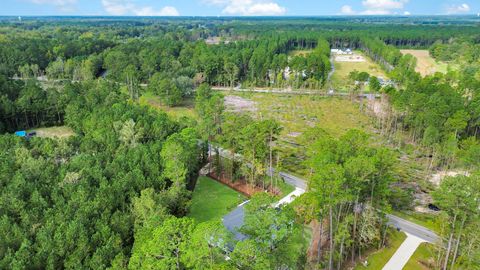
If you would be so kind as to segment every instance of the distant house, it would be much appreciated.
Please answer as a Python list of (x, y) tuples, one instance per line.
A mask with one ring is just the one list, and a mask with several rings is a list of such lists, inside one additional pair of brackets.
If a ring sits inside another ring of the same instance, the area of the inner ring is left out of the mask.
[(381, 77), (378, 77), (378, 80), (379, 82), (382, 87), (389, 86), (394, 86), (394, 82), (391, 80), (387, 80)]
[(331, 49), (331, 53), (333, 54), (342, 55), (352, 55), (353, 53), (353, 51), (349, 48), (345, 49), (347, 50), (339, 49)]

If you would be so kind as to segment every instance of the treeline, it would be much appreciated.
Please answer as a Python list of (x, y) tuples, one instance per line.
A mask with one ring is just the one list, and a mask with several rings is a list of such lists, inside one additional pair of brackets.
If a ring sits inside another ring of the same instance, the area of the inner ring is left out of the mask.
[(460, 39), (450, 40), (447, 42), (437, 42), (429, 48), (430, 55), (434, 58), (439, 61), (454, 62), (459, 63), (466, 63), (471, 64), (480, 61), (480, 44), (471, 39), (463, 38), (465, 39)]
[(323, 269), (341, 269), (350, 262), (355, 262), (360, 255), (370, 248), (375, 248), (383, 246), (387, 243), (388, 227), (382, 211), (388, 211), (390, 204), (390, 184), (394, 181), (393, 168), (397, 158), (392, 151), (386, 148), (370, 146), (368, 135), (358, 130), (349, 131), (338, 139), (330, 136), (320, 129), (316, 129), (309, 138), (310, 146), (306, 148), (308, 157), (306, 164), (309, 170), (309, 180), (307, 193), (301, 199), (302, 216), (307, 217), (307, 221), (316, 220), (320, 223), (318, 249), (314, 261)]
[(153, 192), (161, 199), (155, 204), (163, 209), (162, 214), (182, 216), (187, 212), (190, 195), (186, 187), (196, 178), (202, 154), (198, 145), (198, 135), (194, 130), (170, 119), (166, 114), (126, 101), (129, 97), (121, 93), (117, 85), (105, 82), (93, 82), (84, 84), (67, 84), (62, 94), (69, 100), (65, 110), (65, 123), (74, 129), (77, 135), (63, 140), (36, 138), (27, 140), (9, 135), (0, 135), (0, 206), (0, 269), (60, 269), (64, 268), (105, 269), (116, 263), (126, 266), (133, 245), (134, 224), (143, 222), (138, 209), (151, 207), (141, 202), (142, 194)]
[[(308, 42), (300, 37), (293, 39), (281, 38), (278, 35), (263, 39), (208, 46), (204, 42), (188, 43), (177, 40), (164, 39), (151, 41), (134, 41), (118, 46), (114, 49), (105, 53), (104, 66), (108, 77), (121, 81), (125, 80), (126, 76), (134, 77), (141, 82), (148, 83), (155, 73), (162, 73), (171, 78), (186, 76), (192, 79), (198, 84), (205, 82), (214, 85), (234, 87), (239, 83), (255, 86), (272, 86), (317, 87), (323, 85), (330, 69), (329, 56), (329, 47), (325, 40), (316, 40)], [(297, 49), (316, 48), (313, 52), (304, 57), (299, 56), (293, 57), (288, 56), (288, 52)], [(291, 68), (291, 72), (284, 72), (287, 67)]]
[(40, 87), (36, 81), (32, 80), (23, 82), (10, 80), (0, 75), (0, 87), (2, 90), (0, 98), (0, 133), (9, 132), (41, 126), (48, 126), (62, 124), (64, 118), (65, 108), (71, 97), (59, 92), (57, 88), (52, 88), (45, 90)]

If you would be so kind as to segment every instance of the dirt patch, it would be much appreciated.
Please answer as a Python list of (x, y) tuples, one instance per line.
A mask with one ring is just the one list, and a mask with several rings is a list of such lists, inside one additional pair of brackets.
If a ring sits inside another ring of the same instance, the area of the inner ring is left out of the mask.
[(377, 117), (381, 119), (385, 119), (388, 114), (388, 103), (383, 101), (382, 99), (369, 99), (367, 105), (368, 109)]
[(313, 220), (309, 225), (312, 229), (313, 234), (312, 235), (312, 239), (309, 247), (307, 251), (307, 257), (308, 263), (312, 264), (313, 263), (318, 262), (319, 258), (319, 247), (321, 250), (321, 256), (325, 254), (322, 253), (326, 252), (326, 248), (328, 241), (328, 227), (327, 222), (323, 222), (323, 226), (319, 221)]
[(254, 101), (237, 96), (229, 95), (230, 96), (225, 96), (224, 101), (224, 103), (228, 111), (235, 112), (253, 112), (257, 111), (257, 105)]
[(451, 170), (449, 171), (442, 171), (432, 174), (430, 178), (427, 180), (429, 181), (433, 184), (437, 186), (439, 186), (442, 180), (446, 177), (453, 177), (461, 175), (465, 176), (469, 176), (470, 174), (469, 172), (465, 171), (455, 171)]
[(234, 182), (222, 175), (218, 175), (214, 172), (211, 172), (207, 175), (211, 178), (243, 194), (248, 197), (250, 197), (254, 194), (259, 192), (263, 192), (261, 188), (247, 184), (245, 180), (241, 179)]
[(66, 138), (75, 135), (74, 131), (70, 128), (65, 126), (60, 126), (58, 127), (40, 128), (32, 130), (37, 133), (36, 137), (47, 138)]
[(352, 54), (350, 55), (336, 55), (335, 57), (335, 61), (340, 62), (366, 62), (366, 59), (361, 55), (356, 54)]
[(304, 133), (298, 132), (291, 132), (287, 134), (287, 136), (295, 138), (298, 137)]

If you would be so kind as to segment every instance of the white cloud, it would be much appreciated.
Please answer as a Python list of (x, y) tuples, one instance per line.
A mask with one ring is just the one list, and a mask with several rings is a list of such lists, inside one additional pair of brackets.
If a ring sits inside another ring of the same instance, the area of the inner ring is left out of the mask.
[(409, 11), (405, 11), (403, 14), (403, 15), (408, 16), (412, 15), (411, 14)]
[(143, 7), (136, 9), (133, 10), (133, 13), (138, 16), (178, 16), (180, 15), (178, 11), (175, 7), (170, 6), (166, 6), (159, 10), (156, 10), (149, 6), (145, 7)]
[(345, 5), (341, 7), (341, 14), (346, 15), (354, 15), (356, 13), (351, 6), (347, 5)]
[(363, 2), (362, 0), (362, 5), (369, 10), (388, 10), (399, 9), (403, 9), (404, 5), (409, 0), (364, 0)]
[(102, 0), (102, 4), (105, 10), (108, 14), (119, 16), (120, 15), (124, 15), (126, 14), (134, 8), (134, 6), (132, 3), (122, 0)]
[(229, 15), (257, 16), (278, 15), (282, 15), (286, 13), (286, 8), (281, 6), (275, 2), (267, 0), (204, 0), (205, 3), (209, 4), (223, 7), (222, 13)]
[(409, 0), (363, 0), (362, 3), (364, 10), (359, 12), (355, 12), (351, 6), (346, 5), (341, 8), (341, 14), (348, 15), (383, 15), (396, 14), (396, 11), (404, 8), (405, 4), (409, 2)]
[(166, 6), (159, 10), (157, 10), (150, 6), (138, 6), (131, 0), (102, 0), (102, 4), (105, 11), (109, 14), (118, 16), (125, 15), (130, 15), (128, 14), (139, 16), (178, 16), (180, 15), (178, 11), (175, 7), (170, 6)]
[(73, 6), (77, 3), (77, 0), (29, 0), (31, 3), (41, 5), (45, 4), (52, 5), (56, 7), (61, 11), (67, 12), (75, 10)]
[(463, 4), (457, 5), (448, 6), (446, 9), (447, 14), (452, 14), (465, 13), (470, 11), (470, 7), (468, 4), (464, 3)]

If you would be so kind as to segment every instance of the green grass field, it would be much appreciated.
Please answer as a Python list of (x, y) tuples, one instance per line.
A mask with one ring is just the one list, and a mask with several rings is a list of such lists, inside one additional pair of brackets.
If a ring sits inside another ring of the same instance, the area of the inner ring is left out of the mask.
[(331, 79), (333, 88), (340, 92), (342, 90), (347, 91), (346, 87), (347, 87), (349, 79), (348, 80), (349, 75), (352, 71), (365, 72), (369, 73), (372, 76), (380, 77), (384, 78), (388, 78), (386, 74), (379, 65), (374, 62), (368, 57), (361, 52), (355, 51), (355, 54), (360, 55), (364, 57), (366, 61), (364, 62), (340, 62), (334, 61), (335, 70), (333, 74)]
[(207, 221), (218, 220), (220, 219), (231, 210), (246, 199), (243, 195), (228, 187), (208, 177), (199, 177), (195, 190), (193, 193), (190, 210), (188, 217), (194, 218), (198, 223)]
[(404, 270), (431, 270), (435, 268), (430, 267), (430, 263), (433, 262), (435, 254), (432, 245), (427, 243), (422, 243), (417, 249), (403, 269)]
[(390, 259), (402, 243), (406, 238), (406, 236), (403, 232), (399, 232), (391, 229), (391, 233), (389, 239), (389, 243), (387, 247), (381, 249), (370, 254), (367, 259), (368, 263), (367, 266), (363, 266), (360, 262), (355, 268), (355, 270), (381, 270)]

